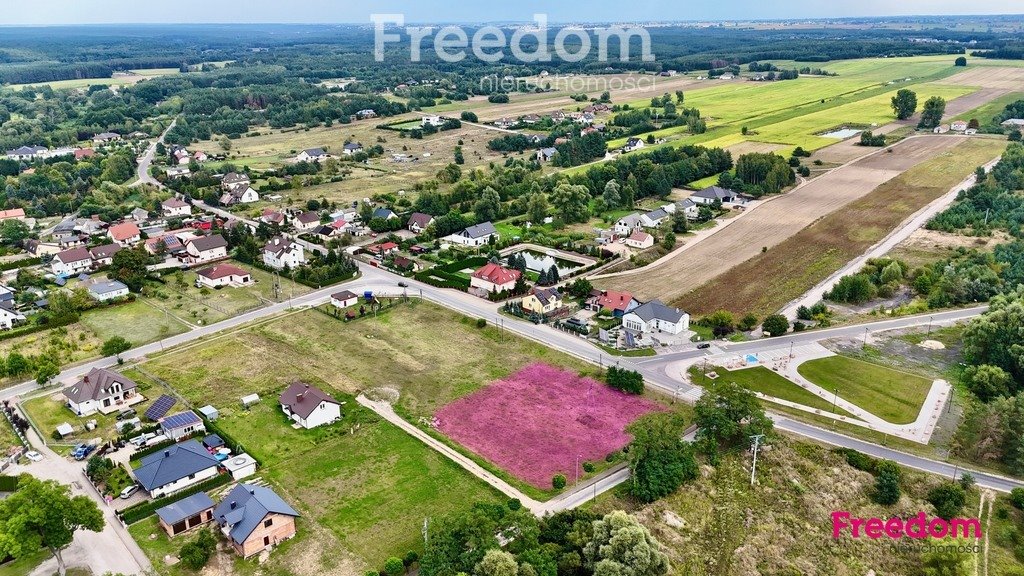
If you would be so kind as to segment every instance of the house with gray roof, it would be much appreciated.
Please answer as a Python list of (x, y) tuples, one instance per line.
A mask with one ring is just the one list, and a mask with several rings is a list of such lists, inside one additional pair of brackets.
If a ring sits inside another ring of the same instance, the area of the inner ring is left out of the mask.
[(137, 393), (137, 384), (133, 381), (116, 372), (100, 368), (93, 368), (76, 383), (66, 388), (62, 392), (66, 399), (68, 407), (79, 416), (86, 416), (99, 411), (106, 414), (114, 411), (123, 409), (130, 405), (145, 400), (142, 396)]
[(678, 308), (673, 308), (665, 305), (658, 300), (653, 300), (635, 308), (623, 316), (622, 325), (628, 331), (644, 334), (659, 333), (665, 333), (676, 335), (689, 329), (689, 315)]
[(160, 419), (160, 427), (163, 434), (172, 440), (177, 441), (193, 435), (206, 432), (205, 424), (202, 420), (195, 412), (190, 410), (164, 417)]
[(223, 499), (214, 510), (214, 519), (237, 553), (245, 559), (295, 536), (296, 532), (295, 519), (301, 516), (271, 489), (256, 485), (243, 483), (236, 486)]
[(162, 497), (182, 490), (218, 475), (219, 461), (196, 440), (188, 440), (167, 447), (157, 452), (143, 457), (138, 468), (133, 472), (138, 483), (154, 498)]
[(697, 191), (690, 195), (690, 199), (699, 204), (713, 204), (716, 200), (723, 203), (730, 202), (735, 202), (737, 198), (737, 193), (731, 190), (717, 186), (713, 186)]
[(304, 150), (298, 154), (295, 161), (302, 162), (316, 162), (325, 160), (330, 157), (322, 147)]
[(213, 520), (213, 511), (216, 505), (206, 492), (199, 492), (156, 510), (160, 525), (167, 533), (172, 538), (177, 535), (205, 525)]
[(641, 228), (641, 213), (631, 213), (617, 220), (614, 226), (614, 231), (617, 236), (629, 236), (633, 232)]
[(447, 236), (445, 240), (459, 245), (475, 247), (487, 244), (492, 237), (496, 240), (499, 236), (497, 231), (492, 223), (488, 221), (468, 227), (460, 232)]
[(96, 300), (101, 302), (127, 296), (129, 293), (129, 289), (126, 285), (119, 281), (102, 281), (91, 284), (87, 289), (90, 296)]
[(645, 213), (640, 216), (640, 225), (645, 228), (656, 228), (670, 216), (668, 212), (663, 208), (658, 208), (658, 209)]

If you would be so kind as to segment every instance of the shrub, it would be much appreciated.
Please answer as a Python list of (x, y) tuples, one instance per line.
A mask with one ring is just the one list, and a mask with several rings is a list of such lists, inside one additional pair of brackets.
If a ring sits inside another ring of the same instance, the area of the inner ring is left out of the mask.
[(833, 452), (843, 455), (850, 466), (858, 470), (869, 472), (873, 472), (875, 468), (875, 460), (863, 453), (853, 449), (847, 448), (836, 448)]
[(898, 465), (891, 461), (886, 460), (879, 463), (876, 468), (877, 474), (873, 499), (878, 503), (884, 505), (892, 505), (898, 503), (900, 496), (900, 488), (899, 483), (901, 474)]
[(595, 471), (595, 466), (592, 462), (587, 461), (583, 462), (582, 467), (583, 471), (587, 473), (591, 473)]
[(487, 323), (486, 319), (481, 318), (476, 320), (476, 327), (481, 329), (485, 327), (486, 327)]
[(789, 322), (787, 318), (780, 314), (774, 314), (767, 317), (762, 324), (763, 330), (773, 336), (777, 336), (785, 334), (789, 328)]
[(552, 479), (552, 487), (557, 490), (565, 487), (567, 482), (565, 476), (561, 474), (556, 474)]
[(405, 565), (401, 559), (397, 557), (389, 557), (384, 564), (384, 573), (390, 576), (398, 576), (405, 571)]
[(1024, 488), (1015, 488), (1011, 490), (1009, 498), (1010, 503), (1015, 507), (1019, 509), (1024, 510)]
[(949, 520), (954, 517), (959, 513), (966, 502), (966, 494), (963, 488), (959, 484), (953, 483), (947, 483), (930, 490), (927, 496), (927, 500), (936, 508), (936, 515), (944, 519)]
[(521, 509), (522, 505), (519, 499), (513, 498), (508, 501), (507, 506), (510, 510), (515, 511)]
[(419, 558), (418, 554), (414, 551), (408, 551), (403, 558), (403, 564), (408, 567), (412, 565), (417, 562)]
[(630, 394), (634, 394), (638, 395), (644, 393), (644, 383), (642, 375), (638, 372), (631, 370), (612, 366), (608, 368), (606, 376), (606, 383), (613, 388)]
[(748, 313), (742, 317), (738, 325), (739, 329), (742, 331), (749, 331), (756, 327), (759, 322), (758, 317), (752, 313)]
[(207, 563), (212, 553), (216, 548), (216, 540), (211, 531), (207, 529), (203, 529), (198, 533), (196, 538), (190, 541), (183, 546), (179, 554), (180, 559), (182, 564), (195, 571), (202, 569)]

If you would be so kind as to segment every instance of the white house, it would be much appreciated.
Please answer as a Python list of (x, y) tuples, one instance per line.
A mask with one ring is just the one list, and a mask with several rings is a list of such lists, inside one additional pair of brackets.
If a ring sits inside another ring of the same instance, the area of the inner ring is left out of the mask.
[(190, 239), (186, 242), (185, 247), (189, 262), (194, 263), (198, 263), (207, 262), (227, 257), (227, 243), (223, 236), (219, 234), (198, 237)]
[(108, 230), (108, 234), (112, 240), (122, 246), (131, 246), (137, 243), (141, 240), (141, 233), (137, 225), (131, 222), (124, 222), (111, 226)]
[(93, 261), (93, 265), (97, 268), (105, 266), (111, 265), (113, 257), (116, 253), (123, 249), (123, 247), (114, 243), (89, 248), (90, 255)]
[(191, 216), (191, 207), (188, 203), (176, 198), (171, 198), (161, 203), (162, 212), (165, 217), (176, 217)]
[(326, 160), (329, 156), (323, 148), (314, 148), (310, 149), (304, 150), (297, 155), (296, 161), (301, 162), (317, 162)]
[(678, 334), (689, 329), (689, 315), (677, 308), (671, 308), (665, 305), (658, 300), (653, 300), (635, 308), (624, 315), (622, 321), (623, 327), (630, 331), (647, 334), (652, 333), (659, 333)]
[(710, 186), (710, 187), (694, 192), (689, 199), (698, 204), (710, 205), (718, 201), (722, 203), (735, 202), (737, 198), (737, 192), (717, 186)]
[(238, 204), (254, 203), (259, 200), (259, 193), (247, 183), (240, 183), (229, 188), (228, 191), (221, 195), (219, 200), (220, 204), (227, 206)]
[(302, 246), (283, 237), (278, 236), (271, 239), (263, 248), (263, 260), (266, 265), (276, 269), (282, 269), (288, 267), (293, 269), (305, 263), (304, 251)]
[(280, 394), (279, 401), (283, 411), (291, 419), (304, 428), (309, 429), (335, 422), (341, 418), (341, 404), (320, 389), (300, 382), (295, 382)]
[(641, 213), (631, 213), (619, 219), (615, 224), (613, 228), (616, 235), (621, 236), (627, 236), (641, 228)]
[(0, 303), (0, 328), (5, 329), (10, 329), (17, 323), (25, 321), (26, 317), (15, 309), (12, 301), (8, 300)]
[(89, 270), (92, 265), (92, 258), (88, 250), (84, 246), (63, 251), (56, 254), (51, 262), (51, 269), (55, 275), (67, 277), (73, 276)]
[(640, 225), (645, 228), (656, 228), (664, 221), (669, 218), (669, 214), (667, 210), (663, 208), (657, 208), (659, 209), (645, 213), (640, 216)]
[(446, 119), (438, 115), (427, 115), (422, 118), (421, 123), (422, 126), (426, 126), (429, 125), (437, 127), (441, 126), (445, 123)]
[(457, 244), (474, 247), (483, 245), (488, 243), (491, 237), (497, 239), (498, 233), (496, 229), (490, 221), (475, 225), (467, 228), (460, 232), (447, 236), (444, 240)]
[(472, 274), (470, 283), (471, 287), (488, 292), (500, 292), (513, 289), (517, 281), (521, 276), (521, 272), (518, 270), (506, 268), (498, 264), (489, 262)]
[(311, 211), (306, 211), (295, 216), (292, 220), (292, 225), (299, 232), (312, 230), (316, 228), (320, 225), (320, 217), (318, 213)]
[(358, 143), (352, 142), (344, 144), (343, 153), (350, 156), (363, 151), (362, 146)]
[(216, 476), (218, 472), (219, 461), (196, 440), (187, 440), (143, 457), (140, 462), (140, 466), (133, 471), (136, 481), (154, 498), (159, 498), (182, 490)]
[(640, 138), (634, 137), (630, 137), (627, 141), (626, 145), (622, 148), (624, 152), (629, 152), (641, 149), (645, 147), (645, 142)]
[(639, 231), (635, 231), (625, 239), (625, 244), (630, 247), (638, 249), (644, 249), (652, 247), (654, 243), (654, 239), (653, 236), (645, 232)]
[(79, 416), (85, 416), (100, 411), (107, 413), (111, 412), (119, 406), (129, 402), (137, 396), (137, 383), (115, 372), (100, 368), (94, 368), (75, 384), (64, 389), (62, 393), (66, 398), (68, 407)]
[(331, 304), (336, 307), (342, 309), (350, 307), (354, 305), (358, 302), (358, 296), (352, 292), (345, 289), (344, 291), (338, 292), (331, 295)]
[(219, 264), (210, 267), (201, 269), (196, 272), (196, 285), (200, 287), (217, 288), (225, 286), (244, 286), (252, 283), (252, 278), (250, 273), (236, 266), (229, 264)]
[(699, 207), (696, 202), (689, 198), (676, 202), (675, 210), (681, 211), (688, 219), (696, 219), (699, 214)]
[(418, 212), (414, 212), (410, 217), (407, 224), (407, 228), (415, 234), (419, 234), (425, 231), (434, 220), (433, 215)]
[(118, 281), (107, 281), (103, 282), (96, 282), (88, 287), (88, 291), (89, 295), (98, 301), (106, 301), (126, 296), (130, 293), (128, 287), (124, 284)]
[(17, 161), (31, 161), (46, 154), (49, 150), (45, 147), (41, 146), (20, 146), (22, 147), (7, 151), (6, 156), (9, 159)]
[(162, 434), (177, 442), (186, 437), (207, 432), (203, 420), (194, 412), (189, 410), (159, 419)]
[(957, 132), (963, 132), (967, 130), (969, 125), (967, 121), (958, 120), (950, 123), (950, 130)]

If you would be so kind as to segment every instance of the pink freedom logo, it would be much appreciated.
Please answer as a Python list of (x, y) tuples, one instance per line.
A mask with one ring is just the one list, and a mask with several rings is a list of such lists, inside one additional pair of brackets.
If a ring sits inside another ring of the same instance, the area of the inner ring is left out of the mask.
[(832, 522), (832, 534), (834, 539), (839, 539), (844, 532), (848, 532), (854, 538), (868, 537), (875, 540), (884, 537), (895, 539), (904, 537), (919, 539), (931, 538), (940, 539), (950, 536), (955, 538), (960, 536), (978, 538), (982, 537), (982, 528), (979, 518), (953, 518), (948, 521), (940, 517), (928, 518), (923, 511), (907, 519), (896, 517), (885, 519), (874, 517), (869, 518), (851, 517), (851, 513), (844, 511), (835, 511), (831, 514)]

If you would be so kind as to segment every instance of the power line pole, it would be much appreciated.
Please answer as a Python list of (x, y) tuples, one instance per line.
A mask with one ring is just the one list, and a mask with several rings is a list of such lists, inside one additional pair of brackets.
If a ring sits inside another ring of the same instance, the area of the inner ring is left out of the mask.
[(753, 486), (755, 477), (757, 456), (760, 442), (764, 435), (761, 434), (751, 436), (754, 444), (753, 447), (753, 461), (751, 475), (751, 486)]

